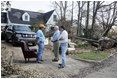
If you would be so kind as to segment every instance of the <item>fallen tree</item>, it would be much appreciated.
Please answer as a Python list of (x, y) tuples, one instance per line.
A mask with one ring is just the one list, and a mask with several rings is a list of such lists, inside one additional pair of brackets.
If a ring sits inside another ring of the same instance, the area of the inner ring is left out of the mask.
[(106, 37), (103, 37), (98, 40), (96, 40), (85, 38), (77, 37), (77, 39), (85, 41), (89, 41), (87, 42), (94, 46), (97, 47), (98, 47), (99, 50), (102, 50), (114, 47), (118, 46), (117, 45), (117, 37), (114, 36), (110, 38)]

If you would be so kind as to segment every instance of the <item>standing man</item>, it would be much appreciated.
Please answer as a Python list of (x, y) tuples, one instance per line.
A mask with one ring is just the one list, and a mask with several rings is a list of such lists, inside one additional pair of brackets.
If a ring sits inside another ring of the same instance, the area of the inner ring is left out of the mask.
[(54, 56), (56, 57), (51, 61), (55, 62), (58, 62), (59, 58), (59, 41), (58, 41), (60, 34), (59, 27), (58, 26), (54, 26), (54, 31), (56, 32), (54, 32), (52, 40), (53, 44)]
[(36, 34), (36, 42), (38, 45), (38, 55), (37, 62), (40, 63), (41, 63), (42, 59), (42, 55), (44, 51), (44, 45), (45, 37), (42, 31), (44, 30), (45, 26), (42, 24), (40, 24), (39, 29)]
[(68, 35), (67, 31), (66, 31), (64, 26), (61, 26), (60, 29), (61, 33), (59, 39), (61, 43), (61, 51), (62, 59), (62, 63), (61, 65), (60, 63), (58, 68), (64, 68), (66, 63), (66, 53), (68, 46)]

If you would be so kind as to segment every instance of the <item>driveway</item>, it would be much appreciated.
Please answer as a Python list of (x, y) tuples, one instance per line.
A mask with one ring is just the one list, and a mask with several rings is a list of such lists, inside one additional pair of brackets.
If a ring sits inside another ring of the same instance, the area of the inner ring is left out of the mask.
[[(61, 63), (61, 57), (60, 55), (60, 60), (57, 62), (52, 62), (52, 60), (54, 57), (53, 52), (45, 48), (45, 51), (42, 58), (44, 59), (42, 60), (46, 60), (41, 64), (36, 63), (36, 59), (34, 58), (35, 59), (30, 59), (30, 62), (26, 63), (25, 64), (24, 59), (22, 51), (20, 47), (14, 47), (9, 43), (5, 43), (7, 42), (2, 41), (2, 45), (6, 46), (7, 50), (9, 50), (9, 52), (12, 51), (15, 53), (14, 56), (13, 63), (17, 64), (19, 65), (21, 70), (26, 71), (30, 71), (30, 72), (32, 71), (34, 76), (38, 78), (41, 77), (45, 78), (46, 77), (61, 78), (65, 78), (65, 77), (67, 78), (72, 76), (73, 75), (78, 74), (80, 69), (85, 67), (89, 67), (89, 63), (87, 63), (76, 60), (73, 59), (68, 56), (67, 55), (66, 61), (67, 59), (66, 63), (67, 63), (66, 67), (62, 69), (58, 69), (58, 64)], [(30, 46), (32, 48), (36, 48), (37, 50), (38, 46)]]
[(113, 63), (115, 64), (110, 65), (112, 66), (106, 67), (103, 69), (101, 69), (98, 71), (87, 75), (86, 78), (117, 78), (117, 63)]
[[(52, 60), (54, 57), (53, 52), (50, 50), (46, 48), (45, 49), (43, 56), (43, 60), (45, 60), (42, 64), (36, 63), (36, 59), (34, 58), (35, 59), (30, 59), (30, 62), (26, 63), (25, 62), (22, 51), (20, 47), (13, 47), (10, 43), (6, 43), (6, 42), (2, 40), (1, 43), (1, 45), (6, 46), (7, 50), (9, 50), (9, 52), (12, 51), (15, 53), (13, 60), (13, 63), (19, 65), (20, 69), (20, 70), (24, 71), (28, 71), (32, 73), (32, 75), (36, 78), (67, 78), (74, 77), (78, 78), (82, 77), (77, 75), (80, 73), (81, 73), (81, 69), (82, 69), (86, 68), (84, 69), (91, 67), (91, 64), (89, 63), (84, 62), (73, 59), (71, 57), (67, 56), (66, 60), (66, 64), (67, 64), (65, 68), (61, 69), (58, 69), (58, 64), (61, 63), (61, 56), (59, 57), (60, 59), (58, 62), (52, 62)], [(111, 72), (111, 76), (112, 74), (113, 73), (109, 70), (108, 70), (109, 68), (104, 69), (107, 71), (104, 72), (101, 70), (94, 73), (93, 74), (94, 76), (88, 74), (88, 76), (86, 75), (85, 77), (89, 77), (93, 78), (96, 77), (100, 78), (102, 76), (98, 76), (97, 77), (98, 73), (102, 73), (103, 75), (108, 72)], [(114, 72), (113, 74), (115, 74), (113, 77), (113, 78), (116, 77), (116, 72), (118, 70), (114, 70), (115, 69), (118, 67), (115, 65), (112, 67), (111, 66), (111, 70), (113, 68)], [(39, 47), (35, 46), (30, 46), (32, 48), (36, 48), (36, 49)], [(105, 75), (106, 78), (109, 76)]]

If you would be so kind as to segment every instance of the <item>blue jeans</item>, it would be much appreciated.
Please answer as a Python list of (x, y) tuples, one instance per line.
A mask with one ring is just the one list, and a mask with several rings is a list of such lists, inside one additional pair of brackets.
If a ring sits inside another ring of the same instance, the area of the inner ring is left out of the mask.
[(38, 57), (37, 61), (41, 61), (42, 59), (42, 55), (44, 51), (44, 43), (42, 42), (41, 41), (38, 45), (38, 51), (37, 55), (38, 53)]
[(62, 62), (61, 66), (64, 67), (66, 63), (66, 52), (68, 47), (68, 43), (61, 43), (61, 52), (62, 58)]

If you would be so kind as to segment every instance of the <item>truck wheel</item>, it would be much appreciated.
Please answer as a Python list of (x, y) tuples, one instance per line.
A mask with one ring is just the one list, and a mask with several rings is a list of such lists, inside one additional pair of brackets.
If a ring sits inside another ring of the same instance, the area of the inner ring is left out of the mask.
[(16, 43), (14, 39), (12, 39), (12, 45), (15, 46), (16, 46)]
[(5, 36), (5, 40), (8, 44), (9, 41), (10, 40), (6, 37)]
[(36, 43), (32, 43), (33, 46), (36, 46)]

